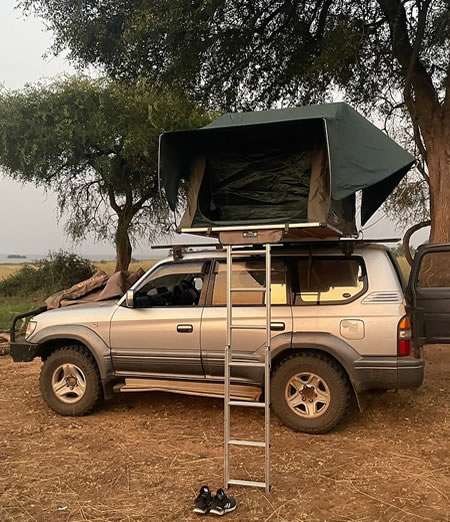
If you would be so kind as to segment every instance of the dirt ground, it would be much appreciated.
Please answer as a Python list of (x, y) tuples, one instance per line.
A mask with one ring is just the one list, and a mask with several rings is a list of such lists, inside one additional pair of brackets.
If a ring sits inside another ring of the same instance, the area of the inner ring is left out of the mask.
[[(192, 502), (200, 485), (207, 483), (212, 488), (220, 487), (222, 480), (222, 402), (218, 400), (185, 397), (167, 394), (125, 394), (112, 400), (92, 415), (84, 418), (64, 418), (52, 413), (41, 401), (38, 388), (39, 363), (14, 365), (7, 356), (0, 359), (0, 521), (100, 521), (195, 520), (199, 518), (191, 512)], [(310, 436), (292, 432), (273, 418), (272, 423), (273, 493), (267, 497), (261, 490), (233, 488), (239, 507), (228, 519), (244, 521), (391, 521), (450, 521), (450, 348), (427, 348), (427, 372), (424, 386), (415, 392), (372, 394), (363, 413), (354, 415), (336, 431), (326, 436)], [(235, 454), (236, 476), (240, 478), (258, 478), (260, 449), (240, 448)], [(257, 437), (262, 423), (262, 412), (239, 409), (234, 415), (234, 435)]]

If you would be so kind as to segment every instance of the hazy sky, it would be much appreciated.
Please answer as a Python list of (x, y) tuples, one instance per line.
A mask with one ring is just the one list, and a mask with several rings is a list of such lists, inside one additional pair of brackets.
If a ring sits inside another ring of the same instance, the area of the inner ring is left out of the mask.
[[(30, 185), (22, 185), (3, 177), (0, 171), (0, 254), (16, 253), (27, 254), (44, 254), (51, 250), (63, 248), (83, 254), (104, 255), (113, 254), (113, 248), (111, 244), (95, 242), (89, 239), (76, 246), (65, 237), (63, 223), (58, 224), (56, 220), (56, 204), (54, 194), (41, 191)], [(42, 22), (36, 19), (24, 18), (22, 14), (14, 9), (15, 0), (0, 0), (0, 82), (5, 87), (11, 89), (21, 88), (24, 84), (74, 71), (71, 65), (61, 56), (55, 57), (48, 52), (48, 57), (43, 57), (48, 51), (53, 37), (46, 31)], [(385, 217), (374, 226), (369, 226), (381, 217), (377, 214), (367, 226), (366, 237), (382, 237), (395, 236), (399, 237), (401, 233)], [(135, 250), (136, 254), (145, 255), (149, 249), (144, 243)]]

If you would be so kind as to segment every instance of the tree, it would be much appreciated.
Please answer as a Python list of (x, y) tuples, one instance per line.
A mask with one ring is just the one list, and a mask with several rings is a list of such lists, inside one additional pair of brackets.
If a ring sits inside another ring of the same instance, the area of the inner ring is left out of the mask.
[(71, 77), (53, 83), (30, 86), (21, 91), (0, 91), (0, 165), (7, 174), (18, 180), (53, 189), (57, 193), (59, 212), (67, 217), (66, 229), (73, 239), (80, 239), (92, 232), (97, 239), (114, 238), (117, 256), (116, 270), (127, 270), (131, 259), (133, 237), (140, 236), (153, 240), (170, 225), (171, 216), (167, 203), (159, 196), (157, 172), (159, 134), (163, 131), (201, 125), (209, 121), (206, 114), (176, 91), (161, 91), (142, 81), (132, 86), (101, 79), (94, 80), (84, 77)]
[(366, 112), (382, 112), (388, 120), (394, 115), (397, 121), (405, 121), (413, 136), (420, 171), (430, 190), (430, 212), (432, 219), (431, 241), (450, 241), (450, 8), (448, 0), (213, 0), (207, 2), (178, 0), (137, 0), (133, 2), (118, 0), (95, 0), (75, 2), (68, 0), (24, 0), (21, 5), (43, 17), (55, 34), (54, 51), (68, 49), (72, 59), (82, 64), (100, 65), (113, 77), (128, 80), (143, 76), (162, 82), (174, 82), (220, 109), (266, 108), (282, 104), (318, 102), (328, 99), (340, 90), (350, 102)]

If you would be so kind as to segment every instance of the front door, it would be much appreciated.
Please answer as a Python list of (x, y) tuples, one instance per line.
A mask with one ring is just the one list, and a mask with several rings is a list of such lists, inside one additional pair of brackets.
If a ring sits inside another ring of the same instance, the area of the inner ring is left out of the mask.
[(407, 294), (409, 309), (411, 315), (414, 344), (419, 347), (425, 344), (434, 344), (439, 343), (446, 344), (450, 343), (450, 243), (440, 245), (428, 245), (420, 247), (415, 256), (408, 286)]
[(207, 286), (202, 284), (206, 279), (209, 263), (201, 261), (191, 262), (180, 261), (161, 265), (151, 272), (145, 280), (135, 289), (134, 306), (130, 309), (124, 304), (117, 309), (111, 321), (111, 349), (114, 368), (119, 375), (140, 376), (144, 377), (164, 374), (171, 377), (204, 376), (200, 351), (200, 328), (203, 310), (204, 295)]
[[(224, 353), (226, 341), (226, 261), (219, 261), (215, 263), (202, 321), (201, 344), (206, 374), (210, 378), (222, 379), (224, 374)], [(233, 260), (232, 288), (255, 288), (254, 292), (250, 291), (233, 293), (233, 323), (240, 325), (253, 325), (266, 326), (266, 309), (264, 303), (265, 294), (259, 290), (265, 286), (265, 259)], [(272, 295), (272, 344), (290, 346), (292, 331), (292, 312), (288, 302), (287, 271), (284, 261), (273, 258), (271, 291)], [(232, 333), (232, 359), (248, 362), (256, 361), (263, 362), (266, 337), (266, 330), (241, 330), (235, 329)], [(257, 372), (236, 367), (232, 369), (232, 376), (236, 379), (254, 380), (258, 376)]]

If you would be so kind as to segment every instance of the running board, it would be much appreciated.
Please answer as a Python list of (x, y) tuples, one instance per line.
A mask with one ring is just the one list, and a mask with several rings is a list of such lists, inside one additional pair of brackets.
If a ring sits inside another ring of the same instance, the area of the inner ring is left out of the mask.
[[(126, 378), (124, 384), (119, 384), (115, 386), (115, 391), (126, 392), (163, 391), (180, 394), (209, 397), (224, 398), (224, 384), (211, 382), (199, 382), (157, 379), (133, 378)], [(257, 386), (248, 385), (230, 384), (230, 394), (232, 399), (244, 401), (258, 401), (261, 395), (261, 388)]]

